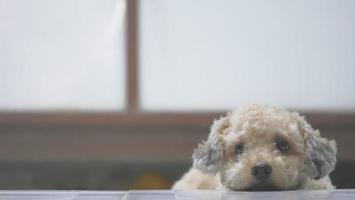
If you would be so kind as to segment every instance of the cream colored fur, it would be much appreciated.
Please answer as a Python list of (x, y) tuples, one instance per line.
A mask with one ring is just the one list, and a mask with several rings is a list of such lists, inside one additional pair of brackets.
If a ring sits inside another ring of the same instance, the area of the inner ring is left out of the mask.
[[(295, 112), (289, 112), (280, 108), (258, 105), (248, 105), (228, 114), (213, 123), (208, 139), (201, 144), (195, 151), (193, 155), (193, 167), (178, 181), (174, 184), (173, 189), (204, 189), (251, 190), (261, 182), (252, 175), (251, 171), (254, 165), (261, 162), (268, 163), (273, 169), (268, 181), (268, 185), (276, 190), (313, 189), (330, 189), (334, 188), (328, 175), (335, 168), (336, 160), (336, 143), (321, 137), (319, 131), (312, 128), (305, 120), (302, 116)], [(289, 148), (286, 153), (276, 148), (275, 143), (280, 140), (287, 141)], [(236, 153), (235, 149), (237, 145), (243, 145), (244, 149), (242, 153)]]

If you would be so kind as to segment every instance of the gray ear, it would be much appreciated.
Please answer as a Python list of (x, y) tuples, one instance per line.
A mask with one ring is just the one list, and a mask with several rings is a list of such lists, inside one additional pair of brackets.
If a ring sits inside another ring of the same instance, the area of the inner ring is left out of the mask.
[(227, 132), (229, 125), (229, 116), (227, 116), (214, 121), (207, 141), (205, 141), (201, 144), (199, 146), (194, 152), (193, 157), (192, 155), (193, 161), (193, 167), (205, 173), (212, 174), (216, 174), (220, 166), (221, 162), (224, 152), (223, 153), (224, 146), (223, 137)]
[(323, 137), (321, 137), (319, 131), (314, 129), (302, 118), (301, 128), (303, 131), (305, 139), (306, 157), (305, 161), (307, 174), (308, 174), (310, 178), (315, 179), (319, 179), (329, 175), (330, 172), (334, 170), (336, 162), (336, 152), (337, 154), (336, 142), (333, 140), (329, 140)]

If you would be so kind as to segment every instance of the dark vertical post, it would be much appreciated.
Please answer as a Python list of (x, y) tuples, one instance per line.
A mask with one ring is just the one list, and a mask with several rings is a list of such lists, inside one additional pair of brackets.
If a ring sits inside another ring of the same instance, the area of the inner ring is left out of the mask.
[(134, 112), (138, 111), (139, 107), (139, 98), (138, 93), (139, 95), (138, 74), (138, 0), (126, 0), (127, 11), (126, 18), (126, 57), (127, 63), (126, 67), (127, 70), (126, 75), (127, 73), (126, 79), (127, 78), (126, 92), (127, 112)]

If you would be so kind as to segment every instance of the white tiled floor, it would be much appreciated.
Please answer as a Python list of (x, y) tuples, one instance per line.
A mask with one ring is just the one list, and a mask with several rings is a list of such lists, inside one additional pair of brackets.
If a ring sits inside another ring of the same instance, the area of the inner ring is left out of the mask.
[(233, 192), (211, 191), (173, 191), (169, 190), (133, 191), (0, 191), (0, 200), (217, 200), (221, 199), (226, 200), (236, 199), (241, 200), (293, 200), (316, 199), (324, 199), (351, 200), (355, 199), (355, 189), (353, 190), (333, 190), (325, 191), (327, 190), (311, 191), (294, 191), (272, 192)]

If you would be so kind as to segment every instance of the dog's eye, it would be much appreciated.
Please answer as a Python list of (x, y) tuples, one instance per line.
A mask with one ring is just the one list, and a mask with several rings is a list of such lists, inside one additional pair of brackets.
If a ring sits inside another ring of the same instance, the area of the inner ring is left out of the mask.
[(242, 154), (244, 151), (244, 145), (242, 144), (238, 144), (237, 146), (236, 144), (235, 150), (236, 154)]
[(288, 145), (287, 141), (283, 140), (279, 140), (277, 141), (276, 142), (276, 147), (279, 151), (284, 152), (288, 151), (290, 148), (289, 143)]

